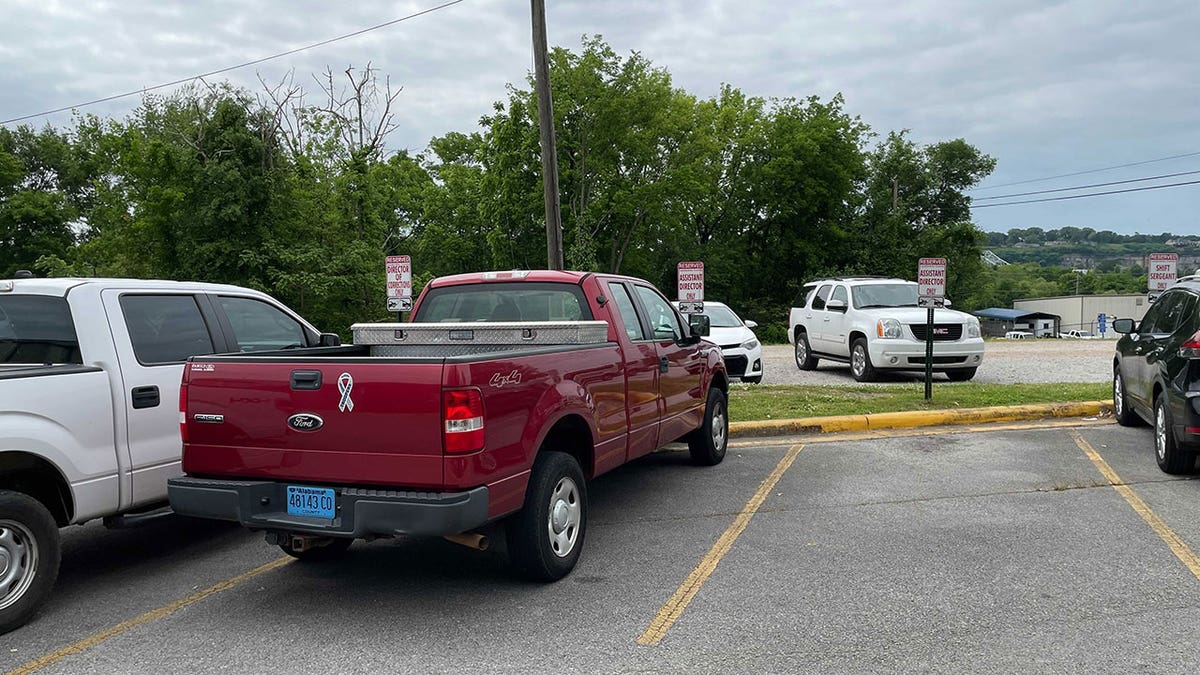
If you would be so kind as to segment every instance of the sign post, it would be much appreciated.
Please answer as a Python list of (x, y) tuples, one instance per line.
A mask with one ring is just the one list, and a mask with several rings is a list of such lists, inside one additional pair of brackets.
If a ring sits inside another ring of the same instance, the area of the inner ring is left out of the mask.
[(397, 255), (395, 256), (387, 256), (385, 264), (387, 301), (387, 311), (397, 313), (397, 320), (402, 322), (402, 313), (412, 309), (412, 271), (410, 255)]
[(1172, 253), (1153, 253), (1149, 255), (1148, 278), (1148, 291), (1152, 303), (1162, 292), (1175, 283), (1177, 276), (1178, 254)]
[(927, 307), (925, 371), (925, 399), (929, 401), (932, 397), (933, 338), (934, 330), (934, 318), (935, 308), (944, 306), (947, 260), (943, 258), (920, 258), (918, 265), (918, 306)]
[(677, 298), (680, 304), (680, 311), (686, 314), (703, 313), (704, 287), (704, 262), (692, 262), (679, 262), (677, 268)]

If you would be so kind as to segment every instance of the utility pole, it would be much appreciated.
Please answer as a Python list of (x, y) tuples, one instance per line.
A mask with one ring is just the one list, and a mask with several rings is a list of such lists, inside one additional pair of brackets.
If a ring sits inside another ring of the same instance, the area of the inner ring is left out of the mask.
[(892, 212), (894, 213), (898, 206), (898, 182), (896, 177), (893, 177), (892, 182)]
[(549, 68), (547, 48), (545, 5), (545, 0), (531, 0), (532, 28), (535, 63), (535, 75), (545, 202), (548, 270), (563, 270), (562, 232), (559, 197), (557, 160), (552, 97), (549, 80)]

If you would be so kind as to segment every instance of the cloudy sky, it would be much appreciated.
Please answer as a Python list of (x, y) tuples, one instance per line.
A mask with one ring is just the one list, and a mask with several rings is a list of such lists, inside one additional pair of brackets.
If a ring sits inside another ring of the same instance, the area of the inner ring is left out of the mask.
[[(1195, 0), (988, 0), (844, 0), (548, 0), (549, 43), (578, 50), (582, 34), (599, 34), (621, 54), (636, 50), (671, 72), (676, 85), (702, 97), (714, 95), (723, 82), (762, 97), (845, 96), (848, 111), (861, 116), (875, 131), (909, 129), (919, 142), (962, 137), (998, 159), (998, 169), (974, 195), (979, 198), (1196, 171), (1196, 175), (1098, 188), (1092, 192), (1200, 180), (1200, 9)], [(0, 119), (12, 118), (167, 82), (274, 54), (424, 10), (446, 0), (319, 2), (312, 0), (3, 0), (0, 46)], [(472, 130), (510, 82), (521, 82), (531, 67), (529, 3), (524, 0), (464, 0), (459, 4), (366, 34), (220, 76), (257, 89), (259, 77), (274, 82), (293, 68), (298, 77), (370, 62), (403, 88), (393, 145), (420, 151), (435, 134)], [(1200, 185), (1081, 199), (974, 210), (975, 220), (985, 229), (1076, 226), (1125, 232), (1200, 233)], [(1009, 183), (1187, 154), (1192, 156), (1051, 180), (1004, 186)], [(97, 114), (123, 116), (138, 104), (136, 95), (84, 109)], [(33, 124), (69, 124), (69, 112), (25, 120)], [(1067, 192), (990, 200), (999, 202), (1077, 194)]]

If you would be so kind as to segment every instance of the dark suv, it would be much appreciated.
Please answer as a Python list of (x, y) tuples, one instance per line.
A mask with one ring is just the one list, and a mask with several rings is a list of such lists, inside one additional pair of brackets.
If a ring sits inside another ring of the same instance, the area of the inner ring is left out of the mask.
[(1119, 319), (1113, 322), (1113, 330), (1124, 335), (1117, 343), (1114, 361), (1113, 392), (1115, 417), (1120, 425), (1129, 426), (1145, 421), (1153, 424), (1157, 464), (1164, 472), (1173, 474), (1186, 473), (1193, 470), (1197, 453), (1200, 449), (1200, 276), (1183, 277), (1154, 302), (1138, 325), (1131, 319)]

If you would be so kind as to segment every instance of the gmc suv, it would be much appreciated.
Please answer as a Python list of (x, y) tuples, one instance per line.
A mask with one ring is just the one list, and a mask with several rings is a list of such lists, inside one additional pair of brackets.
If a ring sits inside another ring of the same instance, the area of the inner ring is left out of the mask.
[[(853, 377), (861, 382), (874, 380), (878, 371), (923, 371), (925, 367), (927, 309), (917, 307), (917, 283), (895, 278), (871, 277), (837, 277), (813, 281), (805, 285), (802, 292), (803, 304), (790, 310), (788, 338), (794, 345), (796, 365), (802, 370), (814, 370), (821, 359), (850, 364)], [(939, 307), (935, 312), (933, 331), (933, 371), (945, 373), (951, 381), (966, 381), (973, 377), (982, 361), (984, 348), (978, 320), (969, 314)]]

